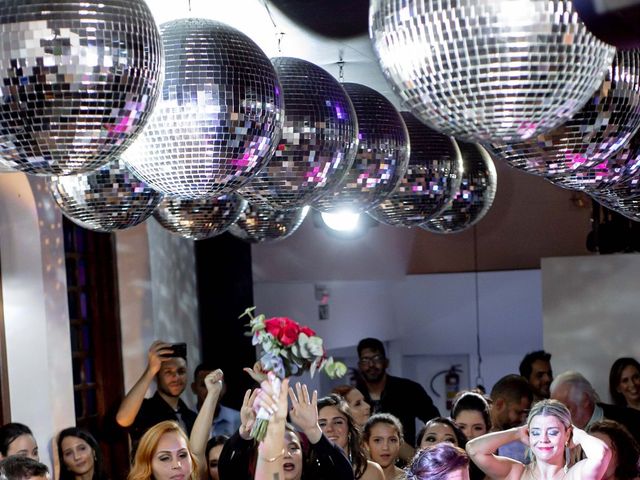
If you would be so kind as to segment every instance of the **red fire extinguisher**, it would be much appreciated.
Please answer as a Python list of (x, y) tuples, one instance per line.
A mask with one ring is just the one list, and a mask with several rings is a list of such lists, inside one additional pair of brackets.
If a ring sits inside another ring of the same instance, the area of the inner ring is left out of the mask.
[(452, 407), (454, 398), (460, 390), (460, 373), (462, 373), (461, 364), (457, 364), (451, 366), (448, 370), (444, 370), (437, 373), (431, 378), (430, 385), (432, 392), (438, 397), (442, 396), (434, 389), (434, 380), (441, 375), (445, 374), (445, 386), (446, 408), (449, 411)]

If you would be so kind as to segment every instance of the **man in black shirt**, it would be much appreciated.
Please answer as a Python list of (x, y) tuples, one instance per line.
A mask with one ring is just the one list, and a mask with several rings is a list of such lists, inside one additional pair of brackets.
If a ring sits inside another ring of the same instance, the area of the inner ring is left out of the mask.
[(404, 431), (404, 439), (410, 446), (415, 446), (416, 435), (415, 426), (415, 419), (417, 418), (424, 422), (440, 415), (438, 409), (434, 406), (433, 401), (421, 385), (409, 379), (391, 376), (386, 373), (389, 362), (386, 356), (384, 346), (380, 340), (373, 338), (365, 338), (359, 342), (357, 349), (359, 358), (358, 364), (361, 378), (357, 386), (371, 407), (372, 413), (384, 412), (394, 415), (401, 421)]
[[(150, 428), (161, 421), (170, 420), (178, 422), (189, 436), (197, 414), (188, 408), (180, 398), (187, 385), (187, 371), (186, 358), (175, 356), (171, 344), (159, 341), (155, 341), (149, 349), (147, 367), (138, 381), (123, 399), (116, 416), (116, 420), (119, 425), (128, 429), (134, 446), (134, 450), (143, 434)], [(155, 378), (157, 386), (156, 393), (150, 398), (145, 398), (145, 394)]]

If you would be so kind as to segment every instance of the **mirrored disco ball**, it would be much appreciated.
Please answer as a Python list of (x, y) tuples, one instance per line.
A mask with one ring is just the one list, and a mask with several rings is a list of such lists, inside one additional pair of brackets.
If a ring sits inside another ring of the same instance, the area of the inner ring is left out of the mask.
[(618, 52), (602, 84), (583, 108), (566, 123), (552, 130), (522, 142), (492, 146), (493, 153), (515, 167), (531, 173), (545, 176), (566, 186), (576, 185), (570, 188), (580, 188), (581, 181), (572, 182), (571, 178), (563, 179), (564, 176), (573, 177), (580, 171), (588, 169), (604, 162), (627, 142), (640, 126), (640, 50)]
[(549, 179), (555, 184), (562, 187), (606, 196), (610, 193), (615, 196), (631, 196), (632, 194), (625, 191), (625, 184), (640, 173), (640, 131), (638, 131), (625, 145), (612, 156), (598, 164), (586, 169), (579, 169), (563, 175), (556, 175)]
[(0, 67), (2, 78), (0, 85), (0, 157), (12, 168), (31, 174), (58, 175), (86, 172), (97, 168), (124, 150), (144, 125), (159, 96), (162, 79), (162, 47), (158, 29), (144, 0), (111, 0), (107, 2), (88, 0), (1, 0), (0, 5)]
[(623, 198), (608, 196), (591, 195), (595, 200), (603, 206), (620, 214), (634, 221), (640, 221), (640, 195)]
[(554, 128), (565, 122), (583, 106), (601, 83), (614, 55), (614, 49), (593, 36), (578, 19), (569, 0), (384, 0), (372, 0), (370, 6), (370, 35), (385, 76), (412, 112), (439, 131), (468, 140), (502, 142), (521, 141)]
[(52, 176), (48, 181), (49, 188), (54, 200), (67, 218), (84, 228), (101, 232), (110, 232), (114, 230), (125, 229), (139, 224), (148, 218), (162, 199), (162, 194), (152, 189), (133, 174), (122, 161), (116, 158), (97, 170), (81, 174), (62, 176)]
[(239, 191), (253, 204), (260, 203), (278, 209), (298, 208), (315, 200), (335, 187), (343, 178), (353, 163), (358, 145), (356, 115), (348, 96), (338, 81), (322, 68), (304, 60), (286, 57), (271, 59), (283, 89), (285, 108), (282, 131), (282, 136), (274, 155), (265, 168)]
[(160, 26), (165, 55), (165, 79), (160, 100), (147, 126), (139, 139), (125, 155), (125, 159), (137, 174), (155, 188), (168, 195), (184, 198), (203, 198), (221, 195), (233, 191), (249, 181), (266, 163), (273, 153), (281, 135), (282, 95), (275, 69), (260, 48), (248, 37), (234, 28), (212, 20), (190, 18), (171, 21)]
[(461, 186), (452, 202), (442, 213), (421, 225), (421, 228), (434, 233), (455, 233), (460, 232), (476, 224), (486, 215), (493, 203), (497, 188), (497, 173), (492, 159), (487, 151), (481, 145), (458, 141), (462, 155), (463, 165), (463, 173)]
[(240, 215), (247, 206), (247, 202), (240, 195), (233, 193), (216, 198), (200, 199), (184, 199), (165, 197), (153, 214), (154, 218), (166, 229), (188, 239), (199, 240), (213, 237), (226, 231), (230, 225), (237, 221)]
[(368, 211), (369, 215), (378, 221), (392, 226), (417, 226), (442, 211), (453, 198), (460, 186), (462, 178), (462, 160), (459, 148), (453, 138), (439, 133), (425, 125), (409, 112), (400, 112), (409, 132), (410, 146), (410, 158), (407, 170), (396, 190), (373, 210)]
[(366, 86), (353, 83), (344, 83), (343, 85), (353, 104), (357, 115), (359, 144), (355, 160), (345, 177), (334, 190), (313, 203), (314, 208), (326, 212), (348, 209), (354, 212), (364, 211), (374, 208), (390, 195), (400, 182), (406, 171), (409, 159), (409, 140), (407, 128), (401, 116), (392, 104), (378, 92)]
[(235, 224), (231, 225), (229, 232), (238, 238), (250, 243), (257, 243), (281, 240), (288, 237), (296, 231), (304, 220), (309, 210), (308, 206), (297, 209), (285, 210), (276, 210), (269, 207), (257, 206), (249, 204)]

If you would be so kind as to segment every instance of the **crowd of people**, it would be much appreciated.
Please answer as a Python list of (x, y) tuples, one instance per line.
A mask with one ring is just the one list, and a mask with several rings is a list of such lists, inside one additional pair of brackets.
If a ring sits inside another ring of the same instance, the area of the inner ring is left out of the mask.
[[(612, 404), (602, 403), (591, 383), (579, 372), (569, 371), (553, 377), (550, 354), (540, 350), (524, 356), (518, 374), (507, 374), (496, 383), (488, 394), (480, 389), (458, 392), (450, 412), (440, 412), (420, 383), (387, 374), (389, 362), (382, 342), (368, 337), (358, 344), (358, 382), (340, 386), (321, 398), (301, 383), (275, 382), (257, 367), (246, 370), (260, 385), (246, 392), (239, 412), (221, 404), (225, 391), (223, 371), (199, 364), (191, 387), (197, 398), (198, 413), (189, 409), (181, 397), (188, 384), (186, 358), (170, 344), (158, 341), (149, 347), (147, 367), (122, 402), (116, 416), (117, 423), (129, 432), (132, 448), (132, 463), (127, 480), (482, 480), (486, 479), (559, 480), (640, 480), (640, 364), (631, 357), (620, 358), (611, 366), (609, 388)], [(57, 478), (64, 480), (108, 480), (99, 444), (89, 432), (73, 427), (60, 431), (56, 440), (59, 471)], [(28, 427), (15, 422), (0, 427), (0, 480), (49, 479), (48, 467), (39, 463), (37, 441)], [(264, 439), (256, 442), (251, 435), (261, 410), (271, 415)], [(144, 398), (153, 381), (157, 390), (151, 398)], [(416, 434), (416, 420), (425, 424)]]

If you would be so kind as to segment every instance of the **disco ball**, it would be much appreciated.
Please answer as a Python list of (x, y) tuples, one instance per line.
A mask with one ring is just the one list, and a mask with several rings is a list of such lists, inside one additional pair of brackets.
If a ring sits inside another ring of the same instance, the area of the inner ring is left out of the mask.
[(226, 231), (230, 225), (237, 221), (240, 215), (247, 206), (247, 202), (240, 195), (234, 193), (217, 198), (201, 199), (184, 199), (165, 197), (153, 214), (154, 218), (166, 229), (183, 237), (195, 240), (206, 239), (220, 234)]
[(600, 164), (621, 148), (640, 127), (640, 50), (617, 52), (613, 63), (600, 87), (583, 108), (566, 123), (548, 132), (522, 142), (492, 145), (493, 153), (515, 167), (531, 173), (545, 176), (570, 188), (581, 188), (582, 183), (575, 174)]
[(104, 165), (113, 156), (122, 152), (145, 124), (158, 98), (162, 81), (162, 47), (158, 29), (144, 0), (114, 0), (107, 2), (71, 0), (2, 0), (0, 4), (0, 68), (2, 75), (0, 86), (0, 155), (6, 164), (16, 170), (39, 175), (64, 175), (89, 171)]
[(171, 196), (194, 199), (219, 196), (237, 189), (249, 181), (269, 160), (280, 138), (283, 103), (279, 82), (274, 68), (262, 50), (250, 39), (238, 30), (216, 21), (190, 18), (171, 21), (160, 26), (165, 55), (165, 79), (160, 100), (147, 126), (139, 139), (125, 155), (125, 159), (137, 174), (156, 189)]
[(411, 148), (408, 168), (396, 190), (375, 209), (368, 211), (368, 214), (378, 221), (392, 226), (417, 226), (441, 212), (450, 202), (460, 187), (462, 176), (462, 160), (459, 148), (453, 138), (439, 133), (426, 126), (410, 112), (400, 112), (408, 130)]
[[(619, 213), (629, 219), (636, 221), (640, 221), (640, 194), (636, 194), (635, 196), (625, 197), (625, 198), (613, 196), (606, 196), (591, 195), (595, 200), (603, 206), (618, 213)], [(640, 188), (637, 184), (634, 187), (637, 192)]]
[(611, 64), (615, 49), (594, 37), (578, 19), (569, 0), (389, 0), (372, 0), (370, 10), (370, 35), (384, 74), (412, 112), (439, 131), (468, 140), (502, 142), (521, 141), (559, 126), (573, 116), (587, 101), (603, 80), (607, 67)]
[(296, 231), (306, 217), (309, 207), (307, 206), (294, 210), (276, 210), (270, 207), (256, 206), (249, 204), (235, 224), (231, 225), (229, 232), (238, 238), (250, 243), (257, 243), (281, 240), (288, 237)]
[(314, 207), (323, 212), (330, 212), (345, 209), (355, 212), (368, 210), (374, 208), (390, 195), (400, 182), (407, 169), (409, 158), (409, 140), (407, 128), (401, 116), (395, 108), (386, 98), (376, 91), (363, 85), (345, 82), (343, 85), (353, 104), (357, 116), (359, 144), (355, 160), (348, 172), (335, 191), (329, 193), (313, 203)]
[(295, 58), (279, 57), (272, 60), (282, 85), (285, 107), (281, 140), (273, 156), (265, 168), (239, 191), (254, 205), (258, 203), (278, 209), (298, 208), (315, 200), (334, 188), (346, 174), (354, 160), (358, 144), (356, 115), (348, 96), (338, 81), (323, 69), (307, 61)]
[(486, 214), (493, 204), (497, 187), (497, 175), (493, 161), (487, 151), (481, 145), (458, 141), (463, 161), (463, 174), (460, 189), (451, 203), (442, 213), (421, 225), (421, 228), (434, 233), (455, 233), (460, 232), (478, 223)]
[(162, 194), (152, 189), (146, 184), (135, 177), (121, 160), (116, 158), (97, 170), (81, 174), (62, 176), (53, 176), (48, 179), (49, 189), (55, 201), (66, 217), (83, 228), (101, 232), (110, 232), (114, 230), (125, 229), (139, 224), (148, 218), (162, 199)]

